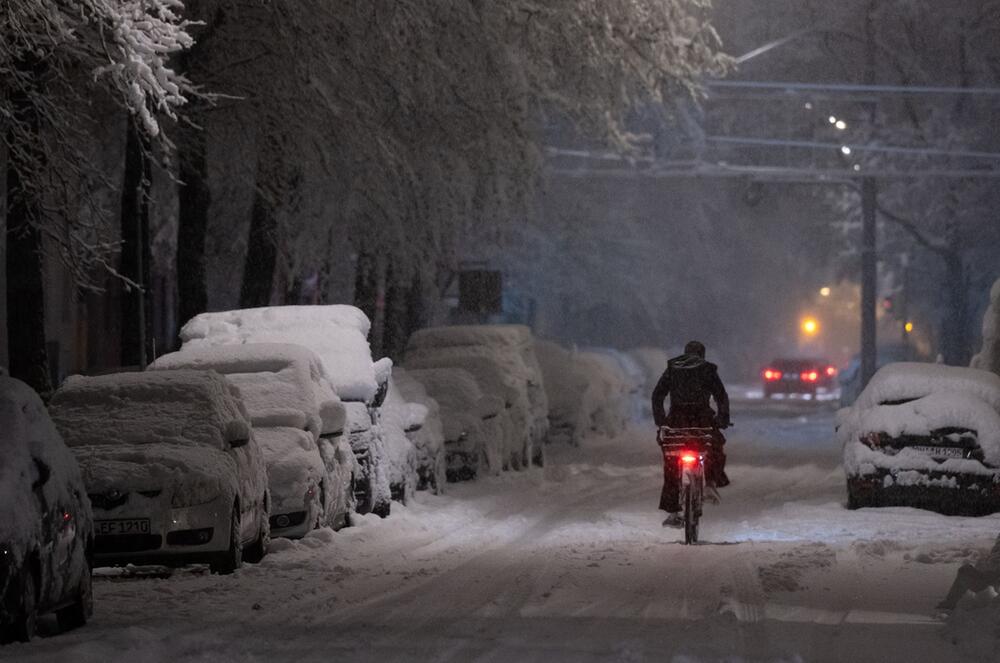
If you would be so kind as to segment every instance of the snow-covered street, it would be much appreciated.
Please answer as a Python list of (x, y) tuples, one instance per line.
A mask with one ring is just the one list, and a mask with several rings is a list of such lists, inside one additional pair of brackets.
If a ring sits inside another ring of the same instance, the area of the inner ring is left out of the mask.
[(269, 557), (230, 576), (211, 576), (196, 567), (176, 571), (169, 577), (123, 577), (105, 569), (95, 584), (97, 613), (87, 628), (0, 650), (2, 661), (214, 661), (445, 660), (456, 661), (715, 660), (892, 661), (918, 651), (923, 661), (974, 660), (984, 654), (950, 632), (933, 608), (946, 592), (959, 565), (988, 550), (1000, 528), (1000, 516), (956, 519), (909, 509), (846, 511), (843, 476), (832, 430), (832, 405), (803, 402), (744, 404), (738, 405), (728, 447), (733, 485), (723, 492), (723, 504), (707, 509), (700, 546), (680, 545), (681, 531), (662, 528), (656, 506), (661, 476), (650, 424), (639, 425), (617, 440), (589, 440), (582, 448), (550, 447), (547, 468), (458, 485), (440, 498), (422, 493), (410, 508), (396, 508), (387, 520), (363, 516), (360, 525), (336, 533), (318, 529), (299, 542), (275, 540)]

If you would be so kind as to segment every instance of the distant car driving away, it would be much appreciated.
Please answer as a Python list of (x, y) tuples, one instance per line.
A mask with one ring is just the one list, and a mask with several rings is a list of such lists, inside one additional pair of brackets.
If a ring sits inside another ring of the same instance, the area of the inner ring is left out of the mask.
[(229, 573), (241, 566), (244, 556), (254, 562), (263, 556), (268, 538), (269, 497), (263, 459), (237, 388), (215, 371), (179, 370), (113, 374), (99, 377), (70, 377), (53, 397), (50, 409), (54, 422), (79, 462), (95, 516), (95, 561), (100, 564), (208, 562), (214, 572)]
[(63, 630), (83, 625), (92, 614), (91, 571), (92, 529), (91, 510), (77, 464), (56, 430), (39, 397), (23, 382), (0, 375), (0, 490), (0, 641), (17, 640), (26, 641), (32, 638), (39, 615), (54, 611)]
[(796, 359), (786, 358), (772, 360), (762, 372), (764, 398), (770, 398), (779, 394), (783, 395), (798, 394), (814, 396), (821, 390), (832, 390), (838, 370), (828, 361), (821, 359)]
[(872, 379), (853, 406), (838, 413), (838, 435), (843, 444), (849, 508), (888, 506), (911, 506), (948, 514), (979, 515), (1000, 510), (1000, 376), (976, 369), (916, 363), (896, 363), (882, 368)]

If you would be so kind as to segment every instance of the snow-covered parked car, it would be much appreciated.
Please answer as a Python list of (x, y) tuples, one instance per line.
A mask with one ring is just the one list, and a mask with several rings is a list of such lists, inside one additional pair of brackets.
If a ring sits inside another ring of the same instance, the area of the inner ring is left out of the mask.
[(407, 402), (409, 413), (407, 421), (406, 434), (417, 450), (417, 471), (418, 479), (417, 490), (430, 490), (438, 494), (443, 493), (446, 480), (446, 462), (444, 432), (439, 404), (427, 392), (426, 388), (405, 370), (396, 366), (393, 370), (393, 387), (398, 391), (401, 398)]
[[(544, 383), (548, 395), (550, 436), (552, 440), (577, 445), (589, 434), (598, 431), (601, 423), (612, 418), (603, 413), (605, 409), (615, 407), (618, 401), (609, 400), (604, 380), (595, 375), (604, 370), (601, 365), (577, 352), (566, 349), (553, 341), (536, 341), (536, 354), (543, 372)], [(624, 419), (624, 413), (617, 412), (615, 418)]]
[[(356, 480), (356, 508), (359, 513), (373, 512), (385, 516), (391, 510), (388, 459), (381, 429), (377, 423), (393, 363), (388, 358), (373, 362), (367, 338), (371, 323), (361, 309), (345, 305), (302, 305), (269, 307), (206, 313), (194, 317), (181, 330), (182, 350), (208, 346), (271, 342), (302, 345), (316, 353), (335, 392), (347, 407), (351, 429), (349, 437), (358, 465)], [(364, 422), (361, 411), (367, 412), (368, 422)]]
[[(457, 366), (455, 363), (442, 363), (464, 357), (486, 357), (500, 366), (507, 382), (512, 386), (516, 395), (514, 403), (515, 409), (523, 411), (528, 430), (524, 464), (532, 463), (539, 466), (544, 464), (544, 444), (548, 431), (548, 402), (541, 370), (534, 349), (534, 339), (529, 328), (521, 325), (466, 325), (423, 329), (414, 333), (408, 341), (405, 364), (410, 367)], [(506, 394), (493, 394), (503, 400)], [(511, 414), (517, 427), (516, 415)]]
[(391, 509), (391, 481), (392, 475), (389, 456), (380, 424), (375, 424), (372, 420), (371, 410), (362, 402), (345, 402), (346, 418), (345, 426), (351, 448), (359, 468), (355, 480), (355, 500), (357, 512), (362, 514), (371, 513), (383, 517), (389, 516)]
[(462, 348), (444, 348), (430, 352), (415, 353), (413, 359), (407, 358), (407, 366), (414, 369), (455, 368), (464, 370), (472, 375), (483, 394), (491, 396), (503, 405), (497, 415), (497, 422), (490, 425), (502, 428), (502, 445), (499, 458), (490, 460), (490, 468), (523, 469), (527, 467), (531, 451), (533, 422), (531, 408), (523, 381), (506, 369), (495, 356), (467, 352)]
[(486, 474), (498, 474), (502, 466), (502, 453), (505, 442), (505, 432), (499, 417), (504, 405), (498, 398), (484, 394), (472, 374), (462, 369), (448, 368), (409, 370), (410, 375), (424, 386), (427, 392), (440, 406), (444, 432), (447, 480), (452, 482), (471, 480)]
[(265, 553), (269, 538), (269, 499), (265, 465), (238, 388), (213, 371), (178, 370), (112, 374), (98, 377), (71, 376), (54, 395), (49, 409), (54, 422), (79, 463), (94, 512), (94, 558), (98, 564), (208, 562), (214, 572), (229, 573), (239, 567), (244, 559), (258, 561)]
[(648, 408), (650, 391), (645, 391), (646, 379), (646, 374), (643, 368), (631, 355), (613, 348), (589, 348), (588, 350), (596, 360), (603, 362), (610, 373), (618, 372), (621, 378), (621, 394), (626, 406), (625, 414), (629, 420), (639, 419)]
[(675, 356), (681, 352), (671, 355), (659, 348), (645, 346), (632, 349), (629, 353), (644, 372), (645, 380), (644, 393), (651, 394), (659, 379), (667, 368), (667, 364), (671, 356)]
[(37, 394), (21, 381), (0, 375), (0, 488), (0, 640), (31, 640), (39, 615), (55, 611), (62, 630), (82, 626), (92, 614), (91, 563), (93, 532), (91, 508), (77, 464), (57, 431)]
[(382, 406), (380, 423), (385, 443), (389, 463), (390, 485), (393, 500), (406, 504), (419, 485), (418, 469), (418, 455), (416, 447), (410, 438), (408, 432), (421, 425), (418, 413), (411, 409), (410, 404), (402, 397), (394, 383), (395, 379), (391, 377), (388, 383), (387, 394)]
[(847, 477), (848, 507), (853, 508), (872, 506), (911, 506), (952, 514), (982, 514), (1000, 510), (1000, 376), (976, 369), (917, 363), (895, 363), (879, 370), (851, 408), (842, 409), (837, 416), (838, 437), (844, 446), (844, 466)]
[(348, 442), (343, 434), (346, 415), (342, 404), (329, 383), (319, 358), (307, 348), (292, 344), (250, 343), (189, 349), (161, 356), (148, 370), (210, 369), (224, 375), (238, 387), (253, 424), (255, 436), (261, 447), (267, 469), (271, 502), (270, 523), (272, 537), (298, 538), (319, 526), (343, 527), (354, 504), (352, 478), (357, 467)]

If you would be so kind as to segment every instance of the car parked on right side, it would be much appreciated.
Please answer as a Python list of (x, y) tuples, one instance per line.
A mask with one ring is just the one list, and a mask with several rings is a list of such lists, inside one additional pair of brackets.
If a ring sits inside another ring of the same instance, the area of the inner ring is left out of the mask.
[(243, 560), (257, 561), (264, 556), (268, 540), (270, 500), (264, 461), (238, 388), (214, 371), (177, 370), (111, 374), (97, 377), (70, 376), (55, 393), (50, 404), (50, 415), (79, 464), (94, 513), (94, 561), (99, 564), (159, 564), (208, 563), (214, 573), (231, 573), (242, 565)]
[(91, 508), (77, 464), (58, 433), (38, 395), (23, 382), (6, 376), (0, 373), (0, 485), (0, 641), (28, 641), (34, 636), (39, 615), (55, 611), (60, 628), (64, 630), (84, 625), (93, 612), (91, 581), (93, 529)]
[(888, 364), (877, 372), (852, 407), (841, 410), (837, 416), (837, 435), (843, 446), (849, 508), (903, 506), (928, 509), (947, 514), (978, 515), (1000, 511), (1000, 376), (977, 369), (918, 363)]

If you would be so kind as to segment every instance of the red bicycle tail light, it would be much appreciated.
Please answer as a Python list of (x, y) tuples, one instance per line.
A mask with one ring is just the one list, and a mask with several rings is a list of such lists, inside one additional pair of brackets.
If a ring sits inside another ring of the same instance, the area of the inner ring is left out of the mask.
[(687, 465), (691, 465), (695, 464), (698, 460), (698, 456), (692, 452), (683, 452), (681, 456), (681, 460), (682, 464)]

